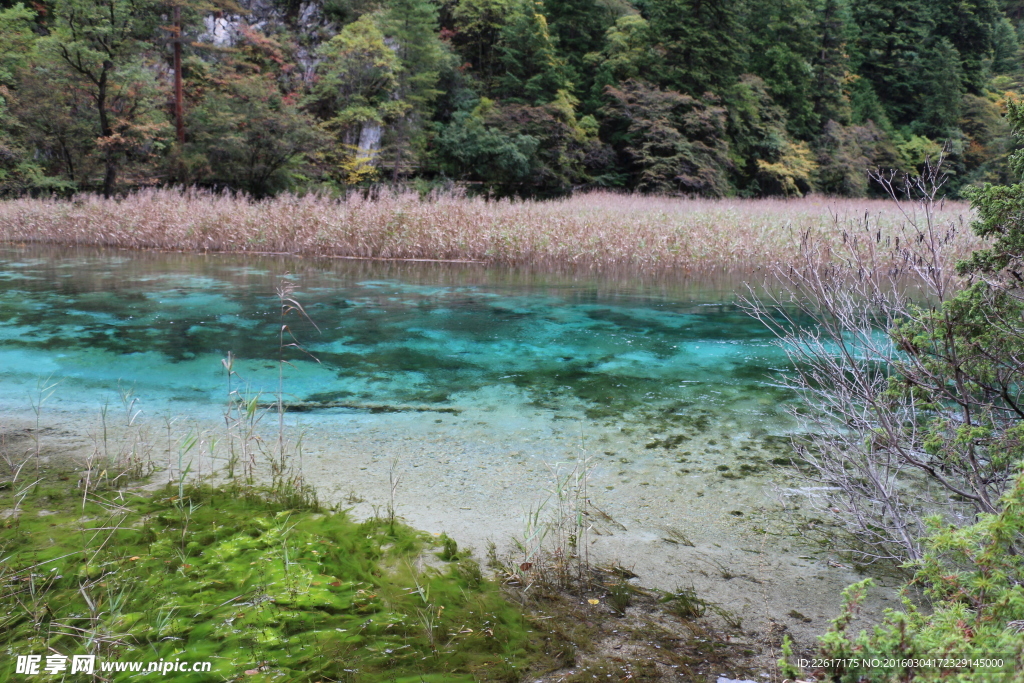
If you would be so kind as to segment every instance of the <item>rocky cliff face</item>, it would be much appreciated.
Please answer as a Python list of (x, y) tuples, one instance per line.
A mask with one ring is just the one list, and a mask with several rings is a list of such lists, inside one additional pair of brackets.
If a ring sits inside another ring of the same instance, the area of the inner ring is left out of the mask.
[[(210, 14), (204, 20), (205, 32), (198, 37), (198, 41), (221, 48), (230, 48), (239, 43), (246, 28), (257, 31), (280, 42), (300, 69), (300, 78), (307, 83), (312, 82), (319, 59), (316, 55), (316, 50), (322, 42), (337, 34), (341, 27), (327, 17), (323, 9), (322, 0), (304, 0), (296, 8), (269, 0), (239, 0), (239, 6), (246, 10), (246, 14)], [(369, 164), (377, 164), (384, 128), (375, 122), (367, 122), (353, 131), (346, 142), (357, 148), (357, 156)]]
[(302, 71), (302, 77), (307, 83), (311, 79), (318, 60), (315, 55), (316, 48), (325, 40), (337, 32), (338, 27), (326, 17), (321, 0), (309, 0), (299, 3), (297, 10), (271, 0), (239, 0), (238, 5), (248, 11), (244, 15), (217, 13), (204, 18), (205, 32), (197, 37), (197, 41), (224, 48), (230, 48), (238, 43), (244, 26), (271, 37), (281, 37), (288, 33), (286, 41), (293, 50), (292, 55)]

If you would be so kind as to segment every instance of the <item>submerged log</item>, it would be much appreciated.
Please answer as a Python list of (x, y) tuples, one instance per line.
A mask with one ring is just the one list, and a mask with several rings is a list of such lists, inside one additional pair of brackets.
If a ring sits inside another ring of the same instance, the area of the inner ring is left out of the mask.
[[(330, 400), (332, 401), (296, 401), (292, 402), (286, 401), (281, 404), (287, 412), (308, 412), (325, 409), (340, 408), (364, 411), (372, 413), (425, 412), (445, 413), (458, 415), (463, 411), (459, 408), (440, 406), (372, 403), (362, 403)], [(261, 408), (275, 409), (279, 406), (277, 401), (267, 403), (260, 403)]]

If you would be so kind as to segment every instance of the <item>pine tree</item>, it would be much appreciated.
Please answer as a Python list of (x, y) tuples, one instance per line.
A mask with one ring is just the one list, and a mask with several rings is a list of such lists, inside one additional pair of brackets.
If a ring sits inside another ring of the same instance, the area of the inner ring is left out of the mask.
[(609, 11), (599, 6), (595, 0), (548, 0), (544, 5), (544, 13), (549, 21), (551, 33), (556, 38), (563, 53), (581, 61), (582, 56), (600, 48), (604, 32), (611, 26), (615, 18)]
[(556, 41), (559, 51), (572, 70), (572, 76), (580, 87), (580, 92), (586, 92), (593, 86), (593, 71), (586, 66), (585, 58), (588, 54), (599, 51), (604, 41), (605, 32), (612, 26), (616, 18), (610, 11), (598, 5), (595, 0), (547, 0), (544, 5), (544, 14), (548, 20), (551, 34)]
[(1010, 20), (1005, 17), (997, 22), (993, 31), (993, 56), (991, 71), (995, 74), (1012, 74), (1017, 72), (1021, 69), (1020, 43), (1017, 35)]
[(454, 31), (451, 40), (466, 63), (462, 67), (481, 79), (485, 90), (489, 88), (500, 71), (500, 55), (497, 49), (503, 32), (503, 27), (507, 26), (516, 14), (521, 14), (522, 0), (459, 0), (452, 10), (452, 16)]
[(861, 125), (874, 124), (887, 133), (892, 133), (894, 129), (885, 107), (876, 92), (871, 82), (865, 78), (855, 75), (850, 88), (851, 119), (854, 124)]
[(830, 120), (844, 125), (850, 123), (851, 111), (849, 98), (846, 92), (847, 84), (850, 78), (849, 57), (847, 53), (848, 19), (848, 9), (844, 0), (824, 0), (819, 9), (817, 20), (818, 47), (812, 63), (813, 73), (813, 108), (819, 128)]
[(999, 9), (1006, 17), (1010, 19), (1012, 24), (1015, 26), (1019, 25), (1024, 17), (1024, 0), (999, 0)]
[(538, 11), (538, 6), (527, 0), (518, 12), (511, 17), (508, 24), (501, 32), (500, 61), (506, 71), (499, 80), (496, 93), (505, 98), (517, 102), (540, 105), (554, 101), (560, 91), (572, 92), (574, 86), (568, 66), (558, 53), (550, 33), (545, 16)]
[(745, 51), (741, 18), (742, 0), (644, 0), (640, 6), (644, 15), (649, 21), (653, 37), (663, 56), (661, 64), (656, 67), (656, 75), (661, 84), (691, 95), (700, 96), (707, 92), (721, 92), (735, 81), (745, 63)]
[(930, 7), (934, 23), (933, 35), (947, 40), (955, 48), (960, 59), (963, 86), (971, 92), (980, 93), (985, 86), (988, 74), (986, 66), (992, 55), (994, 28), (1000, 17), (1000, 13), (996, 0), (936, 0)]
[(817, 48), (815, 17), (806, 0), (748, 0), (746, 30), (749, 54), (746, 70), (763, 79), (774, 101), (786, 111), (788, 119), (787, 129), (797, 137), (808, 138), (816, 133), (817, 123), (813, 98), (814, 72), (811, 66)]
[(399, 59), (397, 97), (409, 105), (408, 112), (393, 123), (394, 134), (392, 180), (396, 182), (403, 171), (403, 160), (407, 165), (415, 160), (417, 151), (423, 147), (423, 122), (430, 117), (434, 100), (441, 94), (437, 87), (440, 72), (449, 56), (438, 36), (438, 7), (433, 0), (390, 0), (390, 8), (381, 21), (382, 32), (394, 42), (394, 50)]
[(817, 165), (807, 142), (794, 140), (787, 130), (787, 117), (784, 108), (775, 103), (764, 81), (754, 74), (743, 74), (723, 98), (724, 109), (727, 113), (727, 131), (734, 170), (734, 183), (740, 195), (774, 195), (799, 196), (813, 188), (812, 176)]
[(937, 139), (957, 137), (962, 101), (965, 90), (961, 55), (947, 38), (939, 38), (928, 52), (922, 63), (923, 69), (922, 88), (920, 94), (922, 132), (932, 138)]
[(930, 0), (862, 0), (851, 5), (852, 25), (858, 32), (851, 46), (852, 70), (865, 79), (884, 108), (888, 119), (897, 126), (909, 125), (919, 114), (918, 96), (920, 84), (919, 70), (920, 66), (919, 53), (927, 43), (933, 27)]
[(434, 0), (389, 0), (389, 9), (381, 19), (380, 26), (382, 33), (395, 41), (394, 50), (400, 61), (399, 86), (401, 97), (415, 107), (419, 113), (426, 114), (432, 101), (441, 93), (435, 88), (446, 57), (445, 49), (438, 36), (438, 8)]
[(630, 79), (640, 79), (652, 73), (654, 65), (659, 62), (659, 55), (655, 52), (649, 23), (642, 16), (630, 14), (619, 18), (614, 25), (606, 31), (605, 40), (600, 52), (591, 53), (587, 57), (588, 70), (594, 73), (593, 80), (590, 90), (590, 98), (585, 107), (588, 111), (595, 110), (604, 104), (604, 89)]

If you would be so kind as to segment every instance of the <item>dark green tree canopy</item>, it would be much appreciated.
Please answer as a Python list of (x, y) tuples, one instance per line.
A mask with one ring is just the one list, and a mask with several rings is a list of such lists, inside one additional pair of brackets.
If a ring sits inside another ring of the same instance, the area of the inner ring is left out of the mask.
[[(204, 182), (262, 193), (288, 188), (344, 192), (347, 186), (380, 182), (465, 183), (470, 191), (550, 197), (593, 185), (682, 194), (763, 196), (818, 192), (860, 195), (877, 191), (865, 175), (877, 164), (916, 174), (936, 151), (946, 147), (949, 195), (1008, 176), (1010, 154), (1018, 144), (1001, 118), (1024, 89), (1023, 4), (1017, 0), (331, 0), (311, 0), (303, 11), (286, 0), (182, 0), (183, 105), (188, 123), (183, 144), (169, 137), (174, 85), (168, 5), (148, 0), (59, 0), (32, 6), (6, 1), (0, 23), (0, 192), (99, 190), (111, 193), (154, 182)], [(242, 119), (249, 111), (253, 121), (296, 143), (263, 182), (235, 162), (213, 163), (241, 153), (240, 138), (219, 125)]]

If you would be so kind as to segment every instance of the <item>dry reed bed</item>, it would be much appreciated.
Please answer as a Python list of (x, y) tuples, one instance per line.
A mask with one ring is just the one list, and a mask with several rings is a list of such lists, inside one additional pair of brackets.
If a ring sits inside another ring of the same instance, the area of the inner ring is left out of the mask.
[[(189, 251), (276, 252), (320, 256), (407, 259), (468, 260), (504, 265), (593, 270), (622, 269), (638, 272), (728, 270), (793, 263), (798, 257), (802, 238), (808, 235), (841, 249), (844, 231), (862, 233), (865, 217), (871, 222), (870, 233), (885, 245), (895, 238), (905, 217), (891, 201), (816, 197), (798, 199), (722, 200), (662, 198), (597, 192), (554, 201), (515, 201), (443, 196), (422, 200), (414, 193), (387, 194), (370, 200), (356, 194), (345, 200), (285, 195), (263, 201), (193, 190), (146, 190), (118, 200), (85, 195), (74, 200), (19, 199), (0, 202), (0, 241)], [(968, 229), (969, 206), (961, 202), (939, 206), (938, 219), (960, 226), (941, 248), (955, 259), (981, 245)]]

